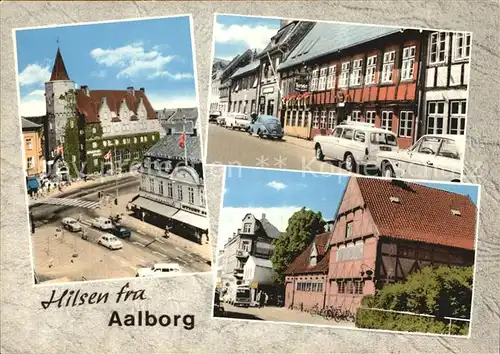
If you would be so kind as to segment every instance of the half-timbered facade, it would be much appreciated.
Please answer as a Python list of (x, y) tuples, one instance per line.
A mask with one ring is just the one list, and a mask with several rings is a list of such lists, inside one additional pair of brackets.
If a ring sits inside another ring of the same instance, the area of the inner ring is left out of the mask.
[(466, 126), (468, 87), (470, 72), (471, 33), (433, 32), (428, 34), (427, 43), (427, 48), (425, 88), (425, 93), (421, 108), (425, 113), (425, 134), (445, 134), (464, 135)]
[(311, 138), (318, 134), (327, 134), (333, 130), (336, 125), (345, 120), (369, 122), (379, 127), (394, 131), (398, 136), (398, 143), (403, 148), (411, 145), (417, 135), (418, 95), (419, 65), (423, 34), (417, 30), (404, 30), (340, 24), (316, 23), (313, 28), (282, 64), (279, 69), (282, 74), (284, 93), (282, 104), (285, 108), (285, 134), (305, 138)]

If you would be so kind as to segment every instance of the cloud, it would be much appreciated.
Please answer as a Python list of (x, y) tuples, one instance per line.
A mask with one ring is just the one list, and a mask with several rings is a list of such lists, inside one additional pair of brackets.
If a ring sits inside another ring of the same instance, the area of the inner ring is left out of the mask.
[(90, 51), (91, 57), (100, 65), (107, 67), (121, 68), (116, 76), (118, 79), (125, 78), (146, 77), (147, 79), (166, 78), (175, 80), (190, 79), (194, 78), (192, 73), (171, 73), (165, 68), (173, 59), (180, 59), (174, 55), (163, 55), (160, 50), (164, 45), (154, 45), (150, 51), (145, 50), (143, 42), (138, 42), (124, 46), (108, 49), (96, 48)]
[(95, 71), (91, 72), (91, 76), (99, 78), (103, 78), (106, 77), (106, 70), (97, 70), (99, 71)]
[(247, 48), (256, 49), (262, 49), (267, 46), (272, 36), (274, 36), (279, 28), (260, 25), (256, 26), (242, 25), (231, 25), (227, 26), (216, 22), (214, 30), (214, 37), (216, 42), (221, 43), (244, 43)]
[(259, 208), (245, 208), (237, 207), (239, 208), (227, 207), (222, 209), (219, 218), (218, 243), (218, 248), (222, 249), (224, 245), (232, 234), (237, 231), (238, 228), (241, 228), (241, 221), (247, 213), (252, 213), (256, 218), (261, 219), (263, 213), (265, 213), (268, 220), (281, 231), (285, 231), (288, 224), (288, 219), (297, 211), (301, 209), (301, 207), (291, 206), (285, 207)]
[(279, 191), (286, 188), (287, 186), (281, 182), (276, 181), (272, 181), (268, 183), (267, 186), (276, 189), (278, 191)]
[(23, 71), (19, 75), (19, 82), (20, 86), (27, 86), (40, 85), (44, 83), (50, 79), (51, 73), (49, 66), (42, 66), (36, 63), (30, 64), (25, 67)]
[(35, 90), (22, 97), (21, 98), (19, 110), (21, 116), (35, 116), (46, 115), (45, 95), (44, 97), (45, 91), (43, 90)]
[(172, 108), (189, 108), (198, 107), (196, 96), (179, 96), (171, 97), (163, 95), (156, 93), (150, 93), (146, 92), (148, 98), (152, 105), (155, 110), (159, 110), (165, 108), (169, 109)]

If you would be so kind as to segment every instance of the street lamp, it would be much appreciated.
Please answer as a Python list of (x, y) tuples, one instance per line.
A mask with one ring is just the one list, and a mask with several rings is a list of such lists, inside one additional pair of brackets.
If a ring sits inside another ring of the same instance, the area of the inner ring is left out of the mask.
[(368, 280), (372, 280), (374, 272), (374, 271), (372, 268), (365, 264), (362, 264), (360, 267), (360, 273), (361, 277), (364, 277), (366, 275)]

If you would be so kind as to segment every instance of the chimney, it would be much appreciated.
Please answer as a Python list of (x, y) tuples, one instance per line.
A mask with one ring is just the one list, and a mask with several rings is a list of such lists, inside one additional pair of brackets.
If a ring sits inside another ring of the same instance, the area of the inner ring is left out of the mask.
[(262, 213), (262, 215), (261, 219), (265, 219), (266, 218), (266, 214), (264, 213)]
[(237, 236), (236, 235), (235, 231), (234, 233), (233, 231), (233, 237)]
[(87, 85), (83, 85), (82, 84), (81, 89), (87, 97), (88, 95), (89, 97), (89, 90)]
[(133, 86), (129, 86), (131, 87), (127, 87), (127, 91), (132, 95), (135, 95), (135, 91)]
[(238, 228), (237, 231), (238, 234), (242, 233), (241, 232), (241, 228)]
[(143, 87), (142, 86), (139, 90), (144, 93), (145, 93), (145, 88)]

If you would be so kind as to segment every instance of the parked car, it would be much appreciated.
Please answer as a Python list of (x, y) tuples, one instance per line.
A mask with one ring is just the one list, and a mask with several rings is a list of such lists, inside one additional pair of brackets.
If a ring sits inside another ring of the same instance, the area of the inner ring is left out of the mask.
[(461, 178), (465, 145), (465, 137), (462, 135), (423, 135), (411, 148), (398, 150), (381, 152), (378, 157), (379, 164), (382, 176), (390, 178), (403, 178), (435, 180), (453, 182), (460, 182)]
[(101, 235), (98, 240), (98, 244), (108, 248), (108, 249), (113, 250), (121, 249), (123, 246), (121, 241), (113, 235), (108, 233)]
[(218, 288), (215, 290), (214, 301), (214, 316), (218, 317), (222, 317), (224, 314), (224, 309), (221, 303), (220, 292)]
[(94, 219), (93, 219), (91, 223), (92, 227), (102, 230), (109, 230), (113, 229), (114, 226), (112, 222), (109, 218), (102, 217), (98, 217)]
[(225, 119), (225, 127), (233, 130), (235, 129), (246, 130), (249, 128), (250, 124), (250, 118), (248, 115), (240, 113), (230, 113)]
[(211, 111), (209, 114), (209, 123), (213, 122), (217, 123), (217, 118), (222, 115), (222, 112), (220, 111)]
[(280, 123), (280, 120), (276, 117), (268, 115), (260, 115), (254, 120), (250, 124), (248, 131), (250, 135), (257, 134), (261, 138), (265, 137), (270, 138), (283, 139), (283, 130)]
[(352, 172), (357, 171), (357, 165), (366, 169), (368, 166), (378, 173), (378, 165), (377, 155), (383, 151), (391, 151), (397, 149), (397, 138), (396, 134), (388, 130), (377, 128), (373, 124), (358, 122), (344, 122), (338, 125), (330, 135), (315, 135), (314, 140), (316, 159), (322, 161), (326, 158), (341, 161), (343, 166), (347, 171)]
[(72, 232), (81, 231), (82, 229), (82, 227), (80, 223), (76, 220), (72, 218), (68, 217), (62, 219), (62, 224), (64, 228)]
[(165, 276), (174, 273), (180, 272), (180, 266), (176, 263), (156, 263), (152, 267), (148, 267), (138, 268), (136, 275), (136, 277), (162, 276)]
[(108, 231), (110, 233), (120, 238), (130, 238), (131, 236), (131, 232), (130, 230), (126, 228), (121, 226), (115, 225), (113, 228)]
[(216, 124), (220, 126), (224, 126), (225, 124), (225, 120), (226, 116), (225, 115), (221, 115), (216, 118)]

